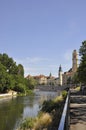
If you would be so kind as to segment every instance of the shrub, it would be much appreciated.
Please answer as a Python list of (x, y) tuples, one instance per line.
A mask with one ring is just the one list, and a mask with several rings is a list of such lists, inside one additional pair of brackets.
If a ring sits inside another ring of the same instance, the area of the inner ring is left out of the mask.
[(18, 84), (14, 87), (14, 90), (18, 92), (25, 93), (25, 88), (26, 86), (20, 83)]
[(24, 130), (33, 128), (34, 123), (34, 119), (32, 118), (28, 118), (21, 124), (20, 129), (20, 130)]
[(63, 91), (62, 92), (62, 97), (65, 99), (67, 95), (67, 91), (65, 90)]
[(34, 129), (37, 130), (42, 130), (42, 129), (47, 127), (52, 121), (52, 116), (51, 118), (50, 114), (46, 113), (42, 113), (41, 115), (37, 120), (34, 125)]

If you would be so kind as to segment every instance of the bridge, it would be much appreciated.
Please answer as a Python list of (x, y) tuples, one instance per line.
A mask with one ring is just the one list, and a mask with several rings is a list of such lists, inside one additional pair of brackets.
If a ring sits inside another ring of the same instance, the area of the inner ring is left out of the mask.
[(58, 91), (59, 90), (60, 91), (64, 90), (68, 88), (68, 86), (59, 86), (47, 85), (41, 85), (37, 86), (34, 88), (42, 91)]

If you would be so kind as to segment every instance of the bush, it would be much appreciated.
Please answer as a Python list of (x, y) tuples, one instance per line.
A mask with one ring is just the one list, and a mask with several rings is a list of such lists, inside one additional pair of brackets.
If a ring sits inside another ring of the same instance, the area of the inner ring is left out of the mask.
[(34, 119), (32, 118), (28, 118), (21, 124), (20, 129), (20, 130), (24, 130), (33, 128), (34, 124)]
[(18, 92), (25, 93), (25, 88), (26, 86), (20, 83), (18, 84), (16, 84), (15, 88), (14, 86), (14, 90)]
[(63, 91), (62, 92), (62, 97), (65, 99), (67, 96), (67, 91), (65, 90)]
[(41, 115), (36, 121), (34, 125), (34, 129), (37, 130), (42, 130), (42, 129), (47, 127), (52, 121), (52, 116), (51, 118), (50, 114), (46, 113), (42, 113)]
[(50, 129), (54, 130), (54, 128), (57, 129), (58, 127), (62, 112), (64, 104), (64, 100), (66, 99), (62, 98), (67, 96), (67, 92), (65, 91), (62, 92), (63, 97), (61, 96), (57, 96), (55, 99), (46, 101), (43, 102), (41, 110), (36, 118), (32, 119), (30, 118), (25, 121), (21, 126), (21, 129), (19, 130), (31, 130), (29, 129), (33, 130), (31, 129), (36, 130), (41, 130), (45, 129), (50, 130)]

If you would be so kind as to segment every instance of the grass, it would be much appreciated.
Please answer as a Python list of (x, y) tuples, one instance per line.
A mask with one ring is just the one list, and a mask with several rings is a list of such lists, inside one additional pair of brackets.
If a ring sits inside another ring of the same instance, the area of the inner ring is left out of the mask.
[(75, 88), (75, 90), (80, 91), (80, 87), (79, 86)]
[(35, 118), (28, 118), (23, 121), (25, 122), (23, 122), (18, 130), (42, 130), (42, 129), (47, 127), (52, 121), (52, 118), (50, 114), (48, 113), (43, 113), (43, 112), (40, 114)]
[(33, 90), (27, 90), (26, 93), (18, 93), (18, 96), (23, 96), (30, 95), (34, 95), (34, 94)]
[(48, 113), (42, 113), (40, 117), (38, 118), (37, 119), (35, 123), (34, 124), (34, 128), (32, 129), (37, 130), (41, 130), (45, 128), (52, 122), (52, 118), (50, 114)]
[(35, 118), (29, 118), (25, 119), (23, 123), (21, 125), (19, 129), (20, 130), (27, 130), (33, 128), (34, 124)]

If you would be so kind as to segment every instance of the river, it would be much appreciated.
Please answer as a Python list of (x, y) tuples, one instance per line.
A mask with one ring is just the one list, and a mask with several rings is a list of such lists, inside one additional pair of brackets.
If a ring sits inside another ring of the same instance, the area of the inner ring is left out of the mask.
[(50, 92), (40, 91), (36, 91), (34, 96), (30, 96), (16, 97), (10, 98), (12, 97), (5, 99), (0, 99), (0, 130), (16, 130), (17, 128), (20, 124), (22, 120), (28, 117), (33, 117), (37, 116), (38, 112), (39, 111), (42, 104), (44, 100), (48, 100), (53, 98), (57, 96), (58, 96), (58, 92)]

